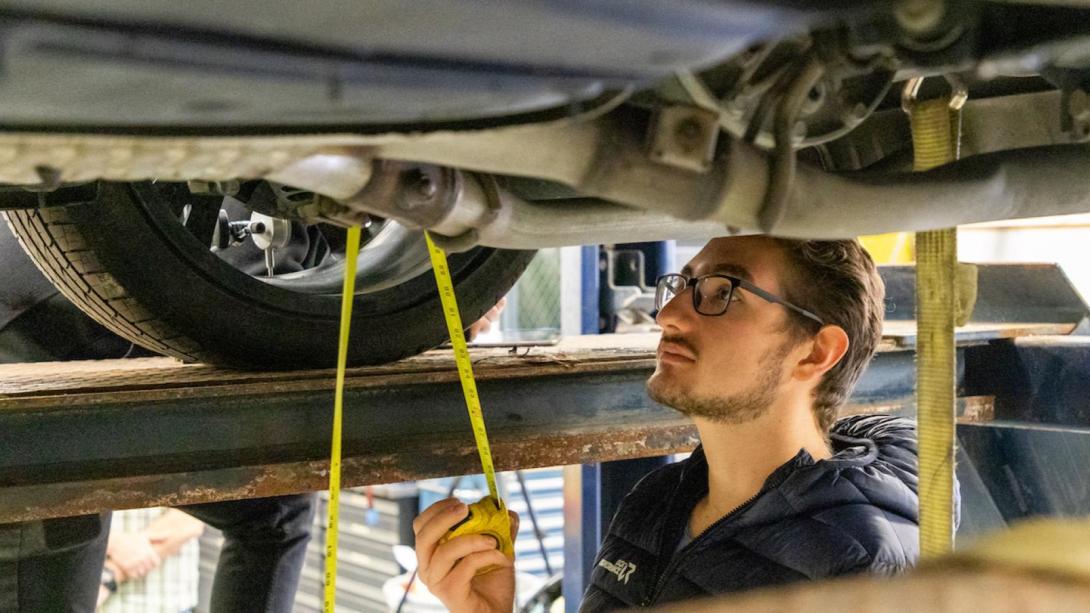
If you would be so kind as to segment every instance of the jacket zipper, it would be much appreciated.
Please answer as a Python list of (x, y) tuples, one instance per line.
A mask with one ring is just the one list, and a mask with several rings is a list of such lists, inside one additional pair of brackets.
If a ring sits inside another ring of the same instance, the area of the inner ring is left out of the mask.
[(751, 497), (736, 507), (692, 538), (690, 542), (673, 556), (669, 564), (659, 576), (654, 589), (649, 597), (645, 599), (641, 606), (651, 606), (656, 602), (665, 586), (666, 581), (685, 553), (701, 538), (707, 533), (725, 522), (752, 503), (768, 490), (762, 489)]

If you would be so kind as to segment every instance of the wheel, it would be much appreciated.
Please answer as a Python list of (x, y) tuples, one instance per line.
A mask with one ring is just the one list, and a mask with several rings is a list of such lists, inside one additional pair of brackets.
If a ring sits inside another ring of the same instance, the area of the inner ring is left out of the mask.
[[(209, 248), (217, 227), (224, 228), (224, 210), (247, 214), (232, 198), (194, 197), (183, 184), (131, 184), (99, 183), (94, 201), (59, 207), (7, 211), (8, 221), (27, 252), (66, 297), (107, 328), (148, 349), (188, 361), (200, 361), (246, 368), (325, 367), (335, 365), (343, 268), (343, 230), (330, 226), (293, 224), (291, 244), (278, 253), (270, 276), (261, 251), (251, 242), (219, 250)], [(422, 234), (387, 221), (368, 230), (360, 255), (349, 358), (354, 365), (387, 363), (435, 347), (448, 337)], [(449, 258), (461, 315), (466, 325), (480, 317), (510, 289), (535, 252), (478, 248)]]

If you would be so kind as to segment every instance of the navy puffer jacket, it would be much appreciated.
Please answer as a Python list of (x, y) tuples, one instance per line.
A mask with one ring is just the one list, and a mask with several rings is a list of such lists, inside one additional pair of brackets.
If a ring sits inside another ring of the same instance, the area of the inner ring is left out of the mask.
[(707, 492), (707, 463), (700, 447), (686, 460), (658, 469), (642, 479), (623, 501), (600, 550), (581, 610), (591, 612), (660, 604), (678, 600), (860, 572), (893, 573), (909, 568), (918, 559), (917, 446), (913, 422), (888, 416), (856, 416), (838, 421), (830, 435), (834, 457), (816, 462), (804, 450), (769, 476), (760, 494), (677, 550), (693, 507)]

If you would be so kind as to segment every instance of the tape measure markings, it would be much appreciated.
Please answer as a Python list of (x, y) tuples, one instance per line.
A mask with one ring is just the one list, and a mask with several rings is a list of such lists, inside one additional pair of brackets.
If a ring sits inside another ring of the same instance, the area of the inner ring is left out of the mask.
[(454, 288), (445, 253), (433, 242), (429, 234), (425, 233), (427, 246), (438, 287), (444, 315), (453, 349), (458, 372), (465, 399), (474, 437), (490, 496), (500, 502), (494, 467), (482, 410), (472, 368), (472, 364), (464, 334), (464, 330), (457, 304)]
[(356, 276), (361, 233), (361, 227), (348, 228), (345, 261), (345, 272), (343, 284), (338, 349), (329, 476), (329, 501), (325, 550), (325, 562), (323, 612), (332, 613), (335, 609), (337, 554), (337, 545), (339, 526), (339, 498), (341, 478), (341, 453), (343, 410), (343, 395), (347, 362), (347, 355)]

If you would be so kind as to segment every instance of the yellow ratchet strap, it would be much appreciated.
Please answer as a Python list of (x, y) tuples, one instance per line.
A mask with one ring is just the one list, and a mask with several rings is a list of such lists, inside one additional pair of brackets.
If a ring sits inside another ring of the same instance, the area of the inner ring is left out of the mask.
[(357, 226), (348, 229), (345, 259), (345, 274), (343, 283), (336, 377), (330, 465), (329, 498), (327, 532), (326, 537), (323, 612), (332, 613), (335, 609), (339, 500), (341, 477), (341, 453), (343, 402), (343, 396), (352, 310), (354, 300), (356, 275), (361, 233), (361, 228)]
[[(497, 548), (511, 560), (514, 556), (513, 544), (510, 533), (510, 522), (506, 507), (499, 495), (490, 447), (465, 336), (447, 260), (445, 253), (432, 240), (430, 235), (426, 233), (426, 242), (434, 272), (451, 343), (475, 441), (483, 472), (486, 479), (489, 495), (470, 505), (467, 518), (451, 530), (440, 542), (444, 542), (464, 534), (484, 534), (497, 540)], [(477, 574), (483, 574), (491, 569), (485, 568)]]
[[(953, 549), (954, 521), (953, 491), (956, 441), (956, 347), (954, 338), (956, 310), (957, 229), (950, 228), (916, 233), (917, 400), (919, 448), (920, 544), (921, 558), (932, 558), (949, 552)], [(960, 101), (964, 102), (964, 92), (933, 100), (915, 101), (915, 92), (919, 85), (918, 80), (906, 87), (905, 108), (910, 117), (914, 152), (914, 171), (924, 171), (958, 159), (960, 132)]]

